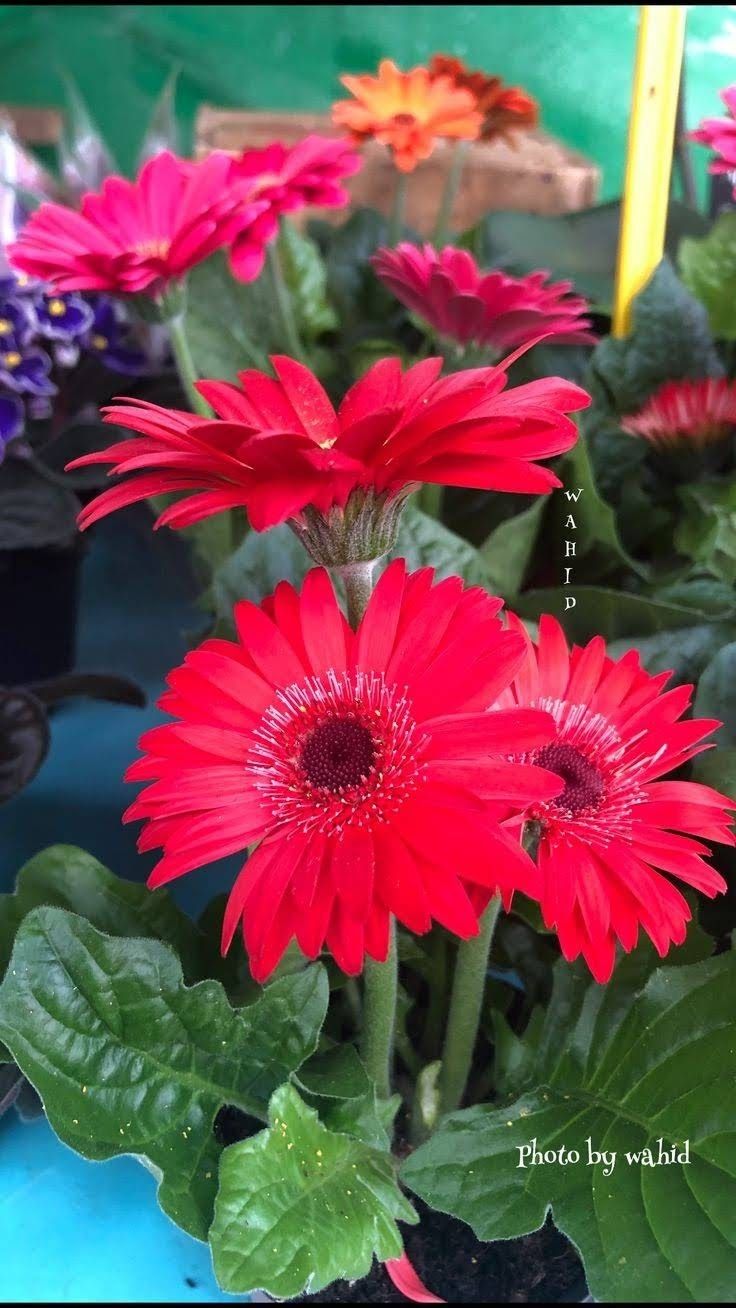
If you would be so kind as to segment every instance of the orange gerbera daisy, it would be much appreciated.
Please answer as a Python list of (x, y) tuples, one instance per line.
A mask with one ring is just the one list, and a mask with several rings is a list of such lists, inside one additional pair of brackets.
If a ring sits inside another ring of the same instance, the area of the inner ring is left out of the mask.
[(478, 137), (483, 121), (473, 92), (455, 84), (450, 77), (432, 76), (426, 68), (419, 67), (404, 73), (390, 60), (382, 60), (377, 75), (343, 76), (340, 80), (355, 99), (337, 102), (333, 107), (333, 122), (350, 131), (358, 143), (373, 137), (391, 149), (398, 169), (403, 172), (412, 172), (419, 162), (429, 157), (438, 138), (455, 138), (473, 140)]
[(430, 62), (429, 71), (433, 77), (449, 78), (457, 89), (465, 89), (475, 96), (477, 106), (484, 118), (480, 134), (481, 139), (488, 141), (501, 136), (514, 145), (514, 130), (536, 126), (539, 119), (539, 107), (536, 101), (520, 87), (504, 86), (501, 77), (487, 75), (481, 71), (470, 70), (461, 60), (453, 56), (435, 55)]

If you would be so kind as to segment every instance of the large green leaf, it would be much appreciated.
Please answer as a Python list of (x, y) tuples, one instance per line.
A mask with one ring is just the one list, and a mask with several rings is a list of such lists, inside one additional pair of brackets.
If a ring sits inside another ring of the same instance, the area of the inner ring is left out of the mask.
[(632, 331), (624, 338), (605, 337), (598, 344), (591, 359), (591, 384), (597, 403), (604, 409), (621, 415), (635, 411), (659, 385), (669, 380), (721, 374), (722, 367), (712, 336), (705, 308), (680, 282), (669, 260), (664, 259), (634, 303)]
[(327, 270), (318, 246), (310, 237), (301, 232), (291, 223), (284, 221), (279, 237), (279, 249), (285, 281), (292, 298), (294, 314), (302, 340), (311, 341), (320, 335), (335, 329), (338, 324), (335, 312), (328, 300), (327, 289)]
[(679, 494), (685, 508), (675, 531), (674, 544), (679, 551), (693, 560), (699, 567), (732, 587), (736, 581), (736, 485), (732, 478), (710, 480), (681, 487)]
[(724, 748), (720, 747), (714, 750), (710, 750), (698, 756), (693, 762), (693, 776), (699, 782), (711, 786), (728, 795), (731, 799), (736, 800), (736, 747)]
[(55, 845), (41, 851), (20, 869), (13, 894), (0, 895), (0, 977), (4, 973), (20, 923), (32, 909), (44, 905), (68, 909), (80, 915), (101, 931), (113, 936), (155, 938), (170, 944), (179, 956), (185, 978), (190, 982), (204, 978), (203, 961), (206, 943), (202, 934), (195, 925), (176, 905), (165, 890), (150, 891), (145, 886), (126, 881), (115, 876), (90, 854), (75, 846)]
[(453, 574), (462, 576), (467, 582), (480, 583), (488, 578), (484, 563), (478, 551), (473, 546), (432, 517), (426, 514), (413, 504), (409, 502), (403, 512), (396, 545), (390, 558), (404, 557), (411, 571), (431, 565), (440, 579)]
[[(556, 520), (556, 534), (559, 539), (572, 539), (576, 547), (575, 563), (585, 561), (586, 572), (598, 576), (622, 566), (641, 575), (645, 575), (645, 569), (630, 556), (624, 548), (620, 538), (614, 510), (600, 495), (596, 483), (586, 440), (582, 435), (574, 447), (561, 461), (559, 474), (565, 489), (554, 497), (553, 502)], [(569, 499), (567, 493), (578, 498)]]
[(230, 271), (224, 254), (217, 253), (193, 269), (189, 277), (185, 326), (186, 333), (198, 376), (235, 381), (239, 371), (251, 367), (268, 368), (267, 354), (282, 343), (277, 339), (274, 326), (275, 318), (271, 294), (264, 278), (245, 284), (236, 280)]
[[(538, 619), (544, 612), (558, 615), (569, 635), (577, 641), (586, 640), (597, 633), (609, 640), (632, 638), (688, 628), (710, 621), (722, 622), (723, 638), (727, 639), (729, 611), (717, 619), (711, 611), (695, 606), (663, 600), (656, 597), (625, 592), (600, 586), (574, 585), (567, 588), (561, 587), (528, 591), (519, 600), (516, 606), (523, 616)], [(577, 601), (575, 606), (565, 611), (565, 598), (573, 595)]]
[(480, 548), (479, 555), (487, 577), (489, 589), (508, 600), (514, 599), (522, 588), (532, 559), (549, 501), (545, 496), (537, 496), (531, 506), (498, 524), (490, 533)]
[(292, 1086), (286, 1085), (275, 1092), (269, 1108), (269, 1128), (258, 1135), (228, 1148), (220, 1160), (220, 1182), (210, 1240), (217, 1281), (226, 1292), (243, 1294), (259, 1289), (279, 1298), (290, 1298), (305, 1291), (317, 1292), (338, 1278), (357, 1279), (369, 1272), (374, 1255), (381, 1261), (400, 1257), (404, 1247), (396, 1221), (417, 1222), (415, 1211), (398, 1188), (392, 1158), (347, 1135), (334, 1133), (321, 1124), (316, 1113), (307, 1107)]
[[(584, 980), (577, 969), (561, 970), (544, 1025), (533, 1028), (534, 1059), (522, 1072), (529, 1089), (507, 1107), (480, 1106), (449, 1115), (433, 1138), (408, 1158), (401, 1172), (406, 1183), (428, 1203), (469, 1223), (481, 1240), (515, 1237), (540, 1227), (551, 1208), (556, 1224), (581, 1251), (592, 1295), (607, 1302), (728, 1302), (736, 1279), (736, 1135), (733, 1106), (736, 1053), (733, 1036), (733, 1013), (736, 1000), (736, 956), (732, 953), (692, 965), (659, 969), (638, 989), (635, 976), (624, 968), (606, 988)], [(581, 1161), (518, 1166), (530, 1156), (519, 1151), (534, 1142), (539, 1151), (577, 1150)], [(668, 1158), (674, 1145), (681, 1160), (649, 1167), (643, 1152), (648, 1147), (658, 1159), (660, 1138)], [(588, 1140), (595, 1151), (617, 1154), (613, 1168), (602, 1160), (588, 1165)]]
[(325, 233), (326, 249), (327, 284), (331, 301), (337, 308), (343, 330), (356, 337), (375, 336), (378, 328), (385, 335), (386, 320), (393, 309), (397, 317), (403, 316), (403, 312), (376, 277), (370, 264), (370, 256), (388, 241), (388, 222), (384, 216), (371, 209), (358, 209), (352, 213), (347, 222)]
[(629, 637), (609, 643), (608, 652), (611, 657), (617, 659), (623, 656), (630, 648), (637, 648), (643, 665), (652, 674), (668, 671), (673, 672), (673, 683), (689, 683), (696, 682), (709, 662), (723, 645), (724, 639), (736, 634), (736, 625), (725, 629), (723, 624), (703, 622), (695, 626), (663, 631), (655, 635)]
[(701, 237), (689, 237), (682, 240), (679, 251), (679, 266), (683, 281), (689, 289), (706, 307), (713, 333), (720, 338), (730, 340), (736, 339), (736, 212), (725, 212), (719, 216), (708, 234)]
[[(524, 274), (539, 268), (549, 269), (553, 276), (572, 280), (577, 291), (592, 300), (595, 307), (608, 311), (612, 304), (616, 253), (620, 228), (621, 208), (619, 199), (568, 214), (551, 216), (513, 212), (495, 212), (487, 214), (477, 228), (463, 237), (463, 242), (473, 249), (483, 267), (502, 266), (515, 273)], [(666, 248), (673, 257), (683, 235), (700, 235), (707, 230), (707, 222), (697, 213), (674, 201), (669, 209)]]
[(736, 746), (736, 642), (727, 644), (717, 652), (706, 668), (700, 680), (694, 708), (695, 716), (714, 717), (724, 723), (718, 733), (718, 741), (721, 746)]
[(176, 955), (158, 940), (112, 939), (72, 913), (49, 907), (36, 909), (21, 924), (0, 995), (0, 1036), (42, 1099), (51, 1125), (63, 1141), (87, 1158), (102, 1160), (121, 1154), (139, 1155), (160, 1180), (159, 1201), (169, 1216), (191, 1234), (205, 1240), (214, 1201), (219, 1147), (213, 1133), (214, 1117), (223, 1105), (232, 1104), (251, 1115), (264, 1117), (271, 1092), (315, 1050), (329, 997), (325, 972), (319, 965), (273, 983), (254, 1004), (242, 1011), (231, 1009), (220, 983), (208, 980), (187, 988)]
[(296, 586), (300, 585), (313, 563), (295, 534), (285, 523), (262, 533), (250, 531), (236, 551), (216, 570), (212, 583), (211, 595), (216, 616), (225, 624), (231, 624), (233, 606), (239, 600), (246, 598), (258, 604), (266, 596), (272, 593), (279, 581), (287, 580)]

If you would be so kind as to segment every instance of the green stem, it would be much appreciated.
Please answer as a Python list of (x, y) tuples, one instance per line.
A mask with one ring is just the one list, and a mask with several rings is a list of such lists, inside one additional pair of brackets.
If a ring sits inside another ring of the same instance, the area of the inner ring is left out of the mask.
[(388, 1098), (391, 1093), (395, 1034), (398, 975), (395, 923), (392, 917), (390, 924), (390, 937), (389, 952), (386, 960), (383, 964), (366, 957), (364, 972), (363, 1028), (361, 1054), (368, 1074), (375, 1083), (379, 1097)]
[(345, 564), (334, 570), (342, 577), (346, 595), (348, 621), (354, 629), (358, 626), (363, 616), (372, 592), (374, 561)]
[(389, 221), (388, 236), (388, 246), (395, 246), (402, 239), (405, 223), (405, 214), (409, 175), (396, 170), (396, 184), (392, 208)]
[(459, 190), (470, 142), (461, 140), (456, 143), (449, 166), (434, 232), (434, 245), (439, 247), (446, 242), (450, 234), (450, 220), (453, 206)]
[(470, 1072), (480, 1021), (490, 949), (501, 902), (499, 897), (493, 897), (482, 919), (480, 935), (461, 944), (458, 952), (439, 1081), (441, 1114), (453, 1111), (461, 1104)]
[[(394, 1057), (398, 979), (398, 964), (395, 923), (392, 917), (390, 921), (389, 951), (384, 964), (366, 957), (364, 969), (363, 1024), (361, 1051), (366, 1070), (376, 1085), (378, 1096), (385, 1098), (390, 1097)], [(372, 591), (373, 561), (345, 565), (336, 570), (342, 577), (346, 594), (348, 619), (354, 630), (358, 626), (365, 612)]]
[(181, 312), (165, 318), (170, 335), (171, 343), (178, 374), (191, 409), (205, 418), (212, 418), (212, 411), (206, 401), (195, 388), (195, 382), (199, 379), (184, 327), (184, 316)]
[(446, 999), (448, 972), (447, 940), (440, 930), (435, 930), (429, 939), (428, 944), (431, 960), (431, 970), (429, 984), (429, 997), (422, 1039), (422, 1051), (426, 1059), (436, 1059), (439, 1055), (446, 1008)]
[(284, 277), (277, 239), (269, 243), (267, 249), (267, 258), (277, 312), (286, 347), (293, 358), (303, 363), (305, 362), (304, 352), (299, 336), (293, 311), (292, 301)]

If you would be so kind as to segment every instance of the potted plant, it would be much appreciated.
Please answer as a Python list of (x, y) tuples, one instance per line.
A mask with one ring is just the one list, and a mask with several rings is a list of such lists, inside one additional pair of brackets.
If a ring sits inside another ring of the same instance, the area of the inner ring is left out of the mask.
[[(89, 275), (89, 252), (103, 291), (146, 298), (146, 313), (166, 320), (191, 410), (124, 400), (105, 415), (127, 434), (75, 465), (109, 464), (121, 480), (84, 507), (83, 528), (133, 502), (155, 498), (159, 524), (189, 531), (208, 566), (213, 629), (169, 675), (160, 706), (168, 720), (145, 734), (127, 778), (141, 787), (124, 818), (142, 822), (139, 849), (160, 851), (147, 890), (118, 880), (81, 850), (46, 850), (23, 869), (7, 907), (7, 969), (0, 990), (0, 1037), (62, 1140), (88, 1159), (133, 1153), (154, 1173), (163, 1210), (193, 1237), (209, 1241), (219, 1286), (229, 1293), (361, 1302), (583, 1299), (661, 1301), (726, 1300), (735, 1270), (729, 1150), (735, 974), (728, 889), (735, 803), (730, 688), (736, 628), (728, 571), (731, 408), (724, 354), (703, 305), (665, 262), (640, 296), (630, 337), (594, 339), (606, 314), (542, 271), (493, 269), (483, 255), (486, 224), (448, 248), (419, 246), (402, 224), (406, 179), (439, 134), (473, 140), (483, 119), (468, 77), (382, 68), (378, 78), (352, 79), (338, 122), (387, 146), (400, 174), (392, 223), (362, 211), (337, 230), (297, 234), (286, 218), (313, 201), (340, 206), (356, 161), (351, 141), (314, 140), (236, 159), (216, 154), (194, 166), (165, 151), (132, 184), (118, 180), (83, 200), (78, 223), (57, 205), (40, 210), (10, 252), (15, 266), (56, 283)], [(243, 857), (229, 893), (195, 924), (176, 909), (165, 887), (229, 854)], [(686, 451), (705, 482), (722, 479), (692, 504), (675, 467)], [(643, 463), (638, 512), (629, 520), (620, 486)], [(699, 384), (674, 406), (661, 385)], [(617, 483), (603, 497), (597, 479), (613, 466)], [(727, 747), (706, 752), (721, 721)], [(114, 220), (121, 204), (133, 218), (124, 232)]]

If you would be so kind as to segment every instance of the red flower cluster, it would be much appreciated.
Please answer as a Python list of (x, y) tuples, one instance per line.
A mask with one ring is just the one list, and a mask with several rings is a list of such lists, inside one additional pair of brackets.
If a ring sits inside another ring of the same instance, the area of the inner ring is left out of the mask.
[[(360, 168), (360, 157), (347, 140), (308, 135), (291, 148), (277, 142), (264, 149), (247, 150), (233, 162), (231, 178), (246, 203), (245, 220), (235, 238), (230, 253), (231, 266), (236, 276), (244, 281), (255, 280), (263, 266), (266, 244), (277, 236), (280, 218), (309, 206), (340, 208), (348, 205), (350, 196), (343, 186), (344, 181)], [(258, 206), (249, 214), (247, 206)]]
[(736, 171), (736, 85), (732, 85), (719, 92), (728, 112), (728, 116), (704, 119), (696, 130), (690, 133), (691, 139), (707, 146), (718, 156), (709, 163), (709, 172), (716, 174), (725, 174)]
[(524, 639), (504, 629), (497, 615), (502, 603), (452, 577), (435, 585), (431, 568), (407, 576), (403, 560), (385, 570), (354, 633), (341, 613), (326, 571), (314, 569), (299, 594), (285, 581), (261, 607), (243, 601), (234, 608), (239, 643), (208, 639), (171, 674), (160, 707), (178, 719), (143, 736), (144, 757), (129, 770), (129, 779), (149, 782), (126, 816), (148, 820), (138, 847), (164, 851), (148, 883), (155, 887), (259, 841), (231, 891), (223, 927), (224, 950), (242, 919), (252, 974), (260, 981), (269, 976), (293, 938), (310, 959), (326, 944), (342, 970), (360, 972), (365, 956), (386, 959), (391, 915), (419, 934), (437, 921), (462, 939), (478, 934), (478, 914), (498, 889), (508, 904), (515, 888), (537, 894), (537, 868), (504, 824), (529, 803), (549, 804), (564, 786), (559, 777), (528, 762), (509, 762), (511, 753), (539, 751), (553, 739), (553, 721), (535, 708), (486, 711), (508, 686), (524, 657)]
[(627, 952), (636, 946), (640, 926), (664, 957), (671, 943), (682, 944), (691, 915), (690, 905), (668, 877), (673, 876), (711, 897), (727, 888), (724, 879), (705, 859), (711, 852), (703, 840), (736, 844), (731, 827), (734, 802), (707, 786), (687, 781), (659, 780), (709, 746), (704, 741), (720, 723), (713, 720), (680, 720), (690, 703), (692, 686), (663, 690), (671, 674), (651, 675), (641, 668), (636, 650), (616, 661), (607, 655), (604, 639), (596, 637), (586, 647), (569, 649), (560, 625), (552, 617), (541, 618), (538, 644), (532, 644), (520, 620), (511, 619), (511, 626), (527, 643), (527, 656), (512, 685), (498, 700), (498, 705), (535, 707), (550, 714), (555, 722), (555, 740), (533, 751), (515, 751), (516, 759), (552, 770), (565, 782), (561, 795), (530, 805), (526, 818), (537, 823), (540, 836), (537, 859), (541, 882), (541, 906), (546, 925), (556, 929), (565, 958), (573, 961), (581, 952), (597, 981), (606, 982), (613, 971), (617, 942)]
[(519, 86), (504, 86), (501, 78), (470, 69), (457, 57), (436, 54), (430, 61), (429, 70), (433, 77), (447, 77), (459, 89), (465, 89), (471, 92), (475, 98), (477, 108), (482, 115), (481, 139), (487, 141), (502, 138), (514, 146), (518, 131), (536, 126), (539, 119), (539, 104)]
[(353, 491), (362, 487), (389, 497), (422, 482), (531, 493), (547, 492), (560, 484), (554, 473), (534, 462), (567, 451), (578, 437), (575, 425), (566, 415), (587, 406), (590, 397), (576, 385), (558, 378), (544, 379), (507, 390), (507, 370), (515, 355), (495, 367), (467, 370), (441, 379), (442, 359), (428, 359), (403, 372), (395, 357), (379, 361), (349, 390), (337, 412), (313, 373), (288, 357), (273, 358), (276, 379), (253, 370), (240, 374), (241, 387), (218, 381), (199, 382), (198, 389), (219, 415), (215, 421), (137, 401), (108, 407), (105, 420), (142, 434), (75, 461), (70, 467), (110, 462), (113, 473), (141, 475), (102, 493), (83, 510), (79, 526), (86, 527), (116, 509), (159, 493), (198, 491), (165, 510), (157, 522), (180, 528), (228, 508), (245, 507), (254, 529), (262, 530), (299, 514), (308, 504), (325, 513), (332, 505), (344, 505)]
[(395, 249), (380, 249), (371, 261), (379, 278), (401, 302), (427, 322), (438, 336), (462, 346), (474, 343), (500, 352), (533, 342), (541, 336), (554, 337), (557, 343), (591, 343), (594, 339), (587, 316), (589, 306), (583, 298), (571, 294), (571, 282), (548, 283), (548, 273), (539, 270), (521, 278), (514, 278), (500, 271), (481, 272), (472, 256), (466, 251), (449, 246), (438, 252), (429, 244), (419, 247), (405, 241)]
[(214, 152), (198, 164), (183, 160), (165, 151), (145, 163), (135, 183), (116, 175), (107, 178), (100, 192), (84, 195), (80, 212), (58, 203), (44, 203), (32, 215), (7, 253), (13, 268), (49, 283), (60, 292), (86, 290), (157, 296), (216, 250), (228, 245), (245, 224), (253, 221), (264, 207), (262, 200), (244, 204), (242, 196), (230, 183), (232, 160), (222, 152)]

